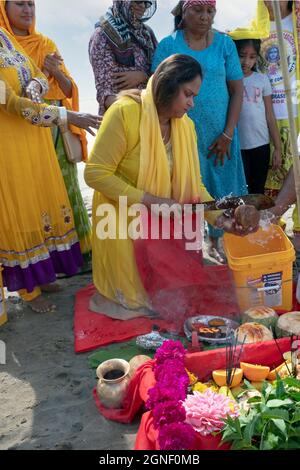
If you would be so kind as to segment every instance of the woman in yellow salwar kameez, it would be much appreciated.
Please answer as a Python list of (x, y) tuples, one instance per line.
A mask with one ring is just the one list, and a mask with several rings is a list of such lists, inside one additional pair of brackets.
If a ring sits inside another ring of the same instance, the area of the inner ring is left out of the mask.
[[(36, 31), (35, 26), (35, 2), (0, 1), (0, 25), (13, 35), (28, 55), (45, 74), (49, 82), (49, 91), (43, 98), (48, 104), (65, 107), (70, 110), (79, 111), (79, 95), (77, 86), (60, 57), (56, 44), (49, 38)], [(68, 161), (61, 133), (58, 126), (52, 126), (52, 132), (53, 140), (58, 160), (65, 183), (73, 215), (76, 230), (79, 240), (84, 262), (84, 270), (90, 269), (91, 259), (91, 226), (86, 208), (80, 190), (78, 179), (77, 165)], [(87, 140), (84, 130), (70, 126), (71, 131), (81, 139), (83, 161), (87, 159)]]
[[(0, 27), (0, 254), (0, 262), (4, 268), (4, 283), (9, 291), (19, 291), (23, 299), (36, 311), (48, 311), (54, 305), (41, 295), (42, 288), (55, 281), (57, 273), (76, 274), (83, 263), (69, 201), (54, 150), (50, 129), (42, 129), (67, 122), (89, 130), (89, 126), (98, 127), (99, 123), (98, 118), (90, 115), (81, 115), (68, 111), (64, 108), (40, 104), (40, 95), (48, 92), (48, 84), (46, 78), (30, 59), (26, 55), (15, 39)], [(36, 104), (23, 96), (29, 96), (36, 100)]]
[[(280, 133), (282, 145), (282, 164), (280, 169), (276, 170), (270, 168), (265, 188), (267, 194), (275, 198), (278, 194), (282, 186), (288, 172), (293, 162), (286, 99), (286, 94), (284, 89), (283, 78), (280, 62), (280, 58), (277, 33), (274, 18), (272, 2), (268, 1), (258, 0), (256, 17), (253, 21), (249, 28), (239, 28), (229, 33), (233, 39), (242, 39), (249, 38), (262, 40), (261, 49), (262, 62), (260, 65), (260, 71), (267, 74), (271, 82), (273, 90), (273, 94), (272, 98), (274, 111)], [(281, 0), (280, 5), (285, 43), (287, 54), (291, 84), (296, 96), (298, 87), (297, 84), (300, 79), (300, 59), (299, 55), (300, 35), (300, 1), (285, 1)], [(300, 234), (300, 224), (296, 209), (293, 214), (295, 239), (298, 245), (297, 239)], [(300, 107), (298, 98), (298, 104), (294, 103), (294, 113), (296, 125), (299, 133), (300, 131)]]
[[(141, 203), (150, 208), (154, 204), (165, 204), (169, 206), (176, 202), (181, 204), (194, 201), (207, 201), (212, 199), (203, 184), (201, 179), (195, 129), (193, 123), (186, 114), (193, 105), (194, 97), (199, 93), (202, 77), (201, 65), (191, 57), (177, 54), (170, 57), (162, 62), (149, 82), (146, 90), (122, 97), (109, 108), (105, 115), (85, 170), (85, 179), (88, 185), (95, 189), (93, 204), (93, 277), (98, 293), (90, 302), (90, 309), (116, 318), (125, 319), (139, 316), (151, 307), (138, 272), (132, 239), (120, 239), (118, 228), (116, 240), (99, 236), (97, 226), (103, 217), (103, 211), (107, 210), (105, 204), (110, 204), (116, 212), (116, 227), (119, 227), (119, 196), (127, 196), (129, 208), (134, 203)], [(219, 213), (208, 213), (209, 222), (223, 229), (225, 217)]]

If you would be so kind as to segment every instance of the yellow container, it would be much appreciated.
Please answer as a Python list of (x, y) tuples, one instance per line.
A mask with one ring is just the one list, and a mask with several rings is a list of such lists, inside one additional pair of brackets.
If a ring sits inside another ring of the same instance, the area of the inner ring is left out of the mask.
[(243, 312), (249, 308), (261, 305), (272, 307), (276, 310), (291, 310), (293, 305), (292, 298), (293, 283), (292, 280), (292, 268), (295, 257), (295, 251), (293, 245), (278, 225), (272, 225), (266, 230), (259, 229), (259, 231), (246, 237), (240, 237), (230, 234), (225, 234), (224, 239), (224, 248), (228, 261), (229, 266), (233, 274), (238, 302), (241, 312)]
[(0, 264), (0, 326), (7, 322), (7, 316), (5, 302), (3, 285), (2, 278), (2, 273), (1, 273), (3, 270), (2, 266)]

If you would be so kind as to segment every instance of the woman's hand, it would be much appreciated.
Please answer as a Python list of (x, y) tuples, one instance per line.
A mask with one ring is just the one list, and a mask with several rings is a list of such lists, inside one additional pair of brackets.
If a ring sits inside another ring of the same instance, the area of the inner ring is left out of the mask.
[(31, 80), (27, 87), (26, 88), (26, 97), (28, 98), (35, 103), (41, 104), (42, 102), (42, 88), (39, 82), (35, 80)]
[(102, 121), (102, 116), (98, 116), (85, 113), (75, 112), (71, 111), (67, 111), (67, 115), (68, 123), (80, 128), (84, 129), (92, 135), (95, 136), (96, 134), (90, 128), (99, 129), (100, 126)]
[(63, 60), (61, 56), (56, 52), (53, 53), (46, 56), (44, 61), (43, 68), (47, 71), (49, 76), (54, 76), (54, 78), (59, 71), (60, 71), (60, 67), (63, 62)]
[(210, 151), (207, 158), (211, 158), (213, 156), (217, 157), (215, 159), (214, 166), (217, 166), (219, 161), (221, 166), (225, 165), (224, 164), (224, 159), (227, 155), (228, 160), (230, 160), (231, 156), (230, 150), (231, 144), (231, 140), (224, 135), (222, 133), (213, 143), (209, 148)]
[(179, 203), (173, 199), (169, 198), (164, 198), (158, 197), (146, 192), (141, 202), (149, 208), (151, 209), (151, 206), (158, 205), (163, 205), (163, 204), (169, 207), (173, 206), (174, 204), (178, 204), (179, 206)]
[(164, 216), (164, 215), (168, 217), (173, 214), (176, 217), (182, 217), (182, 205), (174, 199), (168, 198), (163, 198), (155, 196), (149, 193), (145, 193), (143, 198), (141, 202), (155, 214)]
[(112, 74), (113, 76), (113, 82), (118, 91), (129, 89), (136, 88), (142, 83), (143, 83), (147, 82), (148, 78), (148, 77), (145, 72), (139, 71), (129, 71), (127, 72), (116, 72)]
[(281, 149), (277, 149), (275, 148), (274, 152), (273, 150), (272, 161), (272, 169), (275, 171), (280, 169), (282, 165), (282, 160)]

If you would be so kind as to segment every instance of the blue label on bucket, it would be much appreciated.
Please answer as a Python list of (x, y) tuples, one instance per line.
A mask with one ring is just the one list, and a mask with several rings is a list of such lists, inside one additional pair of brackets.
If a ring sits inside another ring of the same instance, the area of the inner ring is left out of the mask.
[(282, 282), (283, 272), (277, 272), (275, 273), (263, 274), (259, 277), (250, 279), (248, 277), (247, 284), (250, 289), (251, 287), (251, 292), (249, 293), (251, 305), (264, 305), (270, 307), (276, 307), (281, 306), (283, 302), (282, 297)]
[(281, 283), (282, 277), (282, 272), (280, 272), (276, 273), (266, 274), (262, 276), (262, 282), (266, 283), (269, 282), (275, 282), (280, 281)]
[(269, 307), (274, 307), (282, 305), (282, 272), (277, 272), (279, 273), (275, 273), (267, 274), (262, 276), (262, 280), (264, 284), (263, 288), (264, 298), (264, 304)]

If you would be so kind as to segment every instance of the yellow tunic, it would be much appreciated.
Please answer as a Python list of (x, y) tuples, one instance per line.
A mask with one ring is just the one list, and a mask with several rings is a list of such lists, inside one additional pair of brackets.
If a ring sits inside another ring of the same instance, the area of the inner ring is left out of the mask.
[[(117, 217), (117, 228), (118, 222), (119, 196), (127, 196), (129, 205), (141, 202), (144, 194), (143, 190), (137, 188), (140, 166), (140, 139), (141, 105), (130, 98), (123, 98), (109, 108), (105, 116), (85, 170), (85, 179), (88, 185), (95, 189), (93, 204), (93, 272), (94, 283), (99, 292), (106, 297), (121, 304), (125, 307), (133, 309), (149, 306), (147, 296), (140, 279), (137, 268), (131, 239), (123, 240), (118, 239), (118, 230), (116, 239), (100, 239), (97, 235), (97, 225), (102, 217), (96, 213), (101, 204), (111, 204), (115, 208)], [(199, 187), (202, 201), (212, 200), (201, 180)]]
[(63, 180), (54, 149), (50, 129), (41, 128), (59, 124), (59, 115), (58, 108), (45, 105), (36, 105), (23, 97), (26, 86), (32, 78), (37, 78), (44, 88), (48, 84), (43, 75), (26, 55), (12, 36), (0, 27), (0, 207), (0, 262), (4, 267), (4, 279), (9, 290), (27, 289), (30, 293), (38, 286), (55, 280), (55, 272), (64, 272), (70, 275), (76, 273), (82, 261), (80, 256), (77, 236), (75, 230), (70, 206)]

